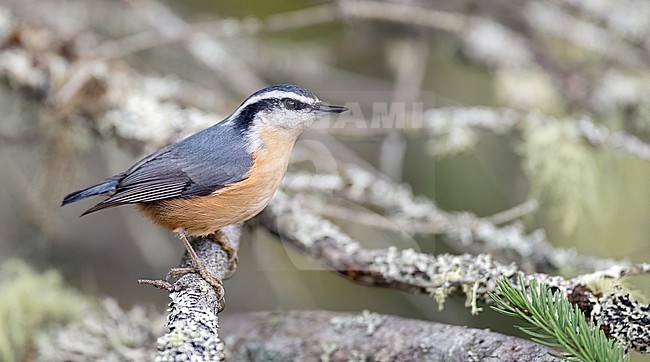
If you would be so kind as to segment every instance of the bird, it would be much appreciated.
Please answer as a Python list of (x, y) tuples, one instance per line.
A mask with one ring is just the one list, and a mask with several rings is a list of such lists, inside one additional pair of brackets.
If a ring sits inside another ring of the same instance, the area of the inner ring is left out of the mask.
[(84, 212), (81, 216), (117, 206), (132, 204), (157, 224), (172, 231), (182, 240), (193, 263), (194, 268), (176, 268), (180, 273), (197, 272), (212, 286), (221, 290), (221, 280), (211, 275), (193, 249), (187, 237), (194, 236), (209, 236), (225, 226), (249, 220), (265, 208), (280, 184), (287, 170), (292, 149), (299, 135), (313, 123), (324, 116), (345, 112), (349, 108), (324, 103), (308, 89), (292, 84), (279, 84), (264, 88), (250, 95), (232, 114), (212, 126), (146, 156), (125, 171), (94, 185), (71, 193), (64, 197), (61, 207), (97, 195), (108, 197)]

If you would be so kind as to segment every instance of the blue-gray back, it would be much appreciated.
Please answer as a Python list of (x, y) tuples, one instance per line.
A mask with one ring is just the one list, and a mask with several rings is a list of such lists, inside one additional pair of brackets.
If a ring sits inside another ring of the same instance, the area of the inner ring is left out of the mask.
[(114, 194), (88, 211), (92, 212), (109, 207), (130, 203), (150, 202), (179, 197), (205, 196), (227, 185), (244, 180), (253, 163), (253, 155), (247, 152), (245, 138), (241, 131), (224, 122), (218, 124), (171, 145), (141, 160), (124, 173), (115, 188)]

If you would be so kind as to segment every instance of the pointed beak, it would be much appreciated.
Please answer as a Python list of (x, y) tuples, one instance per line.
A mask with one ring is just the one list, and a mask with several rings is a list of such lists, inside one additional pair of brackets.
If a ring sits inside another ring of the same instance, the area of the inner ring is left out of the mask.
[(332, 105), (330, 105), (321, 103), (315, 107), (315, 111), (322, 113), (341, 113), (349, 110), (350, 109), (344, 106)]

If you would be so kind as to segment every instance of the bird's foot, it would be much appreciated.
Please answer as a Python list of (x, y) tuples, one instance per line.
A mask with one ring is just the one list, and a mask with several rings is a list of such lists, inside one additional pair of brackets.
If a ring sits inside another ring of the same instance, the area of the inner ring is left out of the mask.
[[(173, 268), (169, 271), (166, 277), (166, 281), (152, 281), (157, 282), (165, 283), (171, 285), (169, 280), (173, 279), (177, 279), (182, 276), (186, 274), (195, 273), (200, 275), (202, 279), (206, 281), (209, 285), (213, 287), (215, 291), (217, 300), (220, 307), (219, 312), (223, 309), (225, 296), (225, 292), (222, 280), (218, 278), (213, 275), (205, 268), (203, 264), (200, 264), (199, 267)], [(150, 284), (155, 285), (151, 283), (142, 283), (145, 284)]]
[(194, 266), (193, 268), (173, 268), (168, 275), (194, 273), (198, 273), (202, 278), (204, 280), (214, 288), (218, 302), (219, 312), (225, 307), (225, 292), (222, 280), (216, 277), (207, 269), (202, 261), (201, 261), (191, 245), (185, 232), (179, 233), (179, 237), (183, 242)]

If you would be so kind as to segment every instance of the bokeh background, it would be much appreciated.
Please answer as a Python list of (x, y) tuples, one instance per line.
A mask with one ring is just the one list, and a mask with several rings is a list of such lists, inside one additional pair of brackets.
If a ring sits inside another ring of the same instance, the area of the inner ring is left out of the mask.
[[(488, 216), (535, 198), (540, 203), (537, 211), (523, 218), (527, 231), (543, 229), (553, 245), (576, 249), (579, 254), (638, 262), (650, 262), (650, 156), (615, 147), (591, 144), (576, 130), (581, 119), (636, 137), (647, 148), (650, 138), (650, 4), (644, 1), (494, 1), (286, 1), (282, 2), (232, 1), (168, 1), (163, 4), (192, 28), (216, 39), (220, 49), (196, 49), (180, 40), (161, 39), (155, 26), (167, 27), (171, 34), (180, 25), (172, 19), (149, 19), (146, 14), (147, 1), (40, 1), (7, 0), (5, 6), (25, 18), (58, 26), (62, 37), (86, 33), (88, 47), (104, 46), (104, 51), (142, 73), (167, 76), (210, 91), (187, 100), (188, 106), (214, 113), (214, 122), (228, 115), (246, 96), (265, 84), (294, 83), (304, 86), (329, 103), (356, 105), (366, 122), (372, 121), (374, 103), (422, 104), (423, 110), (447, 109), (457, 116), (428, 129), (368, 129), (347, 121), (344, 128), (322, 127), (305, 138), (318, 144), (320, 131), (335, 137), (364, 160), (397, 181), (411, 185), (414, 193), (433, 199), (441, 209)], [(91, 203), (58, 208), (64, 194), (124, 170), (151, 149), (139, 144), (127, 144), (85, 131), (82, 116), (62, 123), (48, 113), (47, 105), (3, 81), (0, 85), (0, 206), (0, 264), (19, 258), (39, 270), (53, 268), (62, 274), (65, 281), (89, 295), (115, 297), (122, 307), (148, 303), (163, 311), (168, 294), (135, 283), (138, 277), (160, 277), (177, 264), (184, 247), (174, 236), (151, 223), (127, 206), (77, 218)], [(351, 284), (256, 227), (254, 219), (239, 252), (239, 267), (234, 277), (227, 281), (227, 313), (283, 309), (363, 310), (514, 333), (513, 322), (487, 311), (472, 317), (462, 300), (450, 300), (441, 312), (431, 298)], [(372, 240), (371, 246), (413, 247), (426, 252), (454, 252), (440, 237), (412, 238), (400, 233), (349, 225), (360, 240)], [(526, 121), (513, 126), (472, 125), (472, 109), (479, 106), (497, 113), (512, 109)], [(649, 278), (639, 277), (630, 281), (648, 295)], [(119, 42), (137, 36), (138, 41)]]

